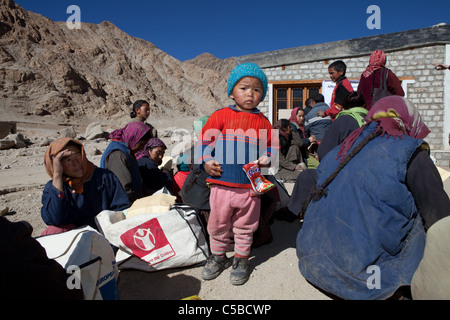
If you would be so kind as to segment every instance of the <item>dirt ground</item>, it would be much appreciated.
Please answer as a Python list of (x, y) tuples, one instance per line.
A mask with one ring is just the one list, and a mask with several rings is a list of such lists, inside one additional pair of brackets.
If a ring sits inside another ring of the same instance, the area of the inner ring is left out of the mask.
[[(232, 286), (229, 281), (230, 269), (226, 270), (215, 280), (205, 281), (200, 278), (202, 267), (194, 267), (159, 271), (150, 273), (132, 270), (121, 270), (118, 281), (120, 298), (124, 300), (178, 300), (195, 295), (204, 300), (327, 300), (332, 299), (304, 280), (298, 268), (295, 247), (296, 236), (300, 228), (300, 222), (289, 223), (275, 220), (271, 227), (273, 235), (273, 242), (253, 250), (250, 261), (251, 276), (248, 282), (241, 286)], [(28, 148), (4, 150), (0, 151), (0, 211), (7, 209), (6, 217), (12, 221), (28, 221), (34, 228), (33, 236), (38, 236), (46, 227), (40, 216), (41, 198), (43, 187), (50, 179), (45, 171), (43, 163), (46, 147), (38, 147), (39, 143), (44, 136), (50, 137), (57, 136), (57, 129), (48, 127), (47, 129), (40, 127), (36, 131), (32, 129), (33, 125), (29, 124), (18, 128), (19, 132), (22, 131), (34, 144)], [(99, 165), (101, 154), (107, 146), (108, 141), (84, 141), (89, 160)], [(179, 123), (169, 122), (154, 123), (155, 126), (167, 126), (191, 129), (191, 120), (184, 119)], [(450, 169), (440, 169), (448, 193), (450, 189)], [(287, 184), (287, 189), (292, 190), (293, 184)], [(166, 143), (173, 147), (169, 140), (165, 138)]]
[[(272, 226), (273, 242), (253, 250), (250, 262), (252, 272), (249, 281), (241, 286), (232, 286), (229, 281), (230, 268), (215, 280), (205, 282), (200, 276), (202, 267), (192, 267), (159, 271), (150, 273), (132, 270), (120, 271), (118, 282), (120, 298), (124, 300), (177, 300), (196, 295), (203, 300), (328, 300), (328, 297), (305, 281), (299, 272), (295, 250), (295, 240), (300, 227), (300, 222), (289, 223), (281, 221), (275, 221)], [(44, 155), (47, 147), (38, 147), (39, 143), (43, 137), (58, 137), (58, 128), (37, 126), (33, 128), (33, 124), (19, 125), (18, 130), (35, 143), (28, 148), (4, 150), (0, 151), (0, 211), (8, 208), (6, 216), (10, 221), (28, 221), (34, 228), (33, 236), (37, 238), (46, 227), (40, 216), (41, 198), (44, 185), (50, 180), (44, 168)], [(83, 141), (89, 159), (98, 165), (103, 151), (108, 146), (108, 141)], [(190, 129), (191, 125), (186, 126), (186, 123), (194, 123), (185, 119), (179, 123), (169, 122), (153, 123), (156, 127), (163, 126)], [(170, 147), (176, 146), (178, 142), (170, 144), (170, 138), (163, 138)]]

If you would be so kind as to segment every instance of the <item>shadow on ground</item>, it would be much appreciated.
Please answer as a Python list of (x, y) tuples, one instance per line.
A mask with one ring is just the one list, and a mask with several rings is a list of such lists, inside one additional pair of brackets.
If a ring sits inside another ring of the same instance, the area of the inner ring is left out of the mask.
[[(152, 272), (146, 272), (134, 270), (121, 270), (118, 281), (119, 294), (120, 300), (178, 300), (193, 296), (198, 295), (204, 282), (200, 277), (202, 266), (170, 269)], [(300, 227), (299, 221), (289, 223), (282, 221), (276, 221), (271, 225), (271, 229), (273, 236), (273, 241), (258, 248), (252, 250), (250, 261), (251, 272), (257, 272), (256, 270), (264, 264), (270, 264), (274, 263), (272, 258), (289, 248), (295, 248), (296, 236)], [(222, 288), (217, 287), (213, 290), (227, 290), (226, 286)], [(274, 265), (274, 272), (278, 268)]]

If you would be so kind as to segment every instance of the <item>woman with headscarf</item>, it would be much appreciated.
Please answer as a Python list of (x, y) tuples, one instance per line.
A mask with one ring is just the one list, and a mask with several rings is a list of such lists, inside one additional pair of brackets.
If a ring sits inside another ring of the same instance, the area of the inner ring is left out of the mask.
[(294, 182), (302, 170), (306, 169), (306, 165), (302, 157), (301, 148), (303, 144), (298, 133), (294, 133), (288, 119), (281, 119), (274, 124), (273, 128), (279, 131), (280, 150), (279, 153), (279, 164), (277, 173), (275, 175), (276, 178), (284, 181), (285, 182)]
[[(353, 91), (347, 95), (342, 104), (342, 109), (336, 116), (336, 118), (326, 133), (317, 150), (317, 154), (319, 162), (330, 151), (340, 144), (355, 130), (364, 125), (368, 111), (365, 107), (365, 102), (363, 97), (360, 93)], [(288, 209), (295, 214), (298, 214), (302, 205), (310, 193), (310, 191), (315, 185), (317, 178), (316, 170), (311, 168), (310, 169), (303, 171), (299, 176), (296, 181), (289, 200)]]
[(137, 156), (137, 160), (143, 183), (143, 192), (144, 196), (148, 196), (165, 187), (166, 187), (169, 192), (172, 192), (172, 177), (171, 172), (165, 168), (160, 169), (159, 167), (162, 163), (165, 152), (167, 148), (164, 142), (158, 138), (151, 138), (145, 146), (143, 151)]
[(116, 175), (125, 191), (128, 195), (131, 203), (142, 196), (142, 179), (139, 171), (139, 167), (136, 158), (136, 154), (143, 150), (151, 135), (151, 131), (149, 127), (142, 122), (134, 122), (127, 124), (124, 128), (113, 131), (110, 135), (111, 142), (108, 146), (103, 154), (100, 162), (100, 166), (110, 170)]
[(115, 175), (111, 172), (97, 167), (87, 159), (83, 145), (76, 140), (69, 138), (61, 138), (51, 143), (46, 152), (44, 162), (46, 170), (51, 179), (46, 185), (43, 192), (41, 214), (43, 221), (50, 226), (43, 234), (49, 234), (58, 233), (86, 225), (97, 229), (94, 217), (104, 210), (120, 211), (130, 207), (130, 201)]
[(344, 299), (385, 299), (391, 297), (400, 288), (409, 288), (414, 273), (424, 253), (426, 231), (437, 222), (449, 215), (450, 201), (443, 187), (442, 179), (429, 156), (428, 145), (423, 140), (430, 132), (414, 105), (403, 97), (391, 96), (379, 100), (373, 107), (366, 118), (367, 124), (356, 130), (340, 145), (326, 155), (317, 169), (317, 184), (301, 213), (305, 218), (297, 239), (297, 250), (300, 271), (307, 280), (323, 290)]
[(305, 132), (304, 124), (305, 120), (305, 110), (300, 107), (292, 109), (291, 116), (289, 119), (291, 128), (292, 128), (293, 132), (298, 134), (302, 142), (300, 149), (302, 156), (303, 162), (307, 165), (308, 155), (308, 149), (312, 143), (316, 142), (316, 139), (314, 135), (307, 136)]
[(404, 96), (405, 94), (398, 78), (390, 69), (386, 68), (387, 57), (383, 51), (377, 50), (372, 53), (369, 60), (369, 64), (361, 76), (357, 91), (363, 95), (366, 102), (366, 108), (370, 111), (371, 107), (377, 101), (373, 101), (375, 89), (382, 87), (381, 79), (386, 78), (387, 91), (392, 95)]

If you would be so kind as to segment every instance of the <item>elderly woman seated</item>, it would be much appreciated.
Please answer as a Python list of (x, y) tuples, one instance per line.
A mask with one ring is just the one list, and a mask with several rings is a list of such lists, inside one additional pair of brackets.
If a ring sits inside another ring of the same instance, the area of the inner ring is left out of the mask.
[(87, 159), (83, 145), (76, 140), (68, 138), (62, 138), (55, 141), (48, 147), (44, 161), (46, 170), (52, 180), (47, 183), (43, 192), (41, 214), (43, 220), (49, 227), (42, 234), (49, 234), (58, 233), (86, 225), (97, 229), (94, 217), (104, 210), (120, 211), (130, 207), (129, 199), (116, 176), (111, 171), (97, 167)]

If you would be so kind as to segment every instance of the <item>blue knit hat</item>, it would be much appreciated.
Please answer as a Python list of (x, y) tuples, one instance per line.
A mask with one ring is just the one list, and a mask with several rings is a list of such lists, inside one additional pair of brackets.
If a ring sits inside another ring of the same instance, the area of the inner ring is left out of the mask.
[(254, 77), (260, 80), (262, 84), (263, 88), (263, 92), (262, 101), (264, 100), (267, 92), (268, 82), (266, 75), (260, 67), (254, 63), (246, 63), (238, 65), (231, 73), (228, 82), (227, 95), (230, 96), (235, 86), (242, 78), (247, 77)]

